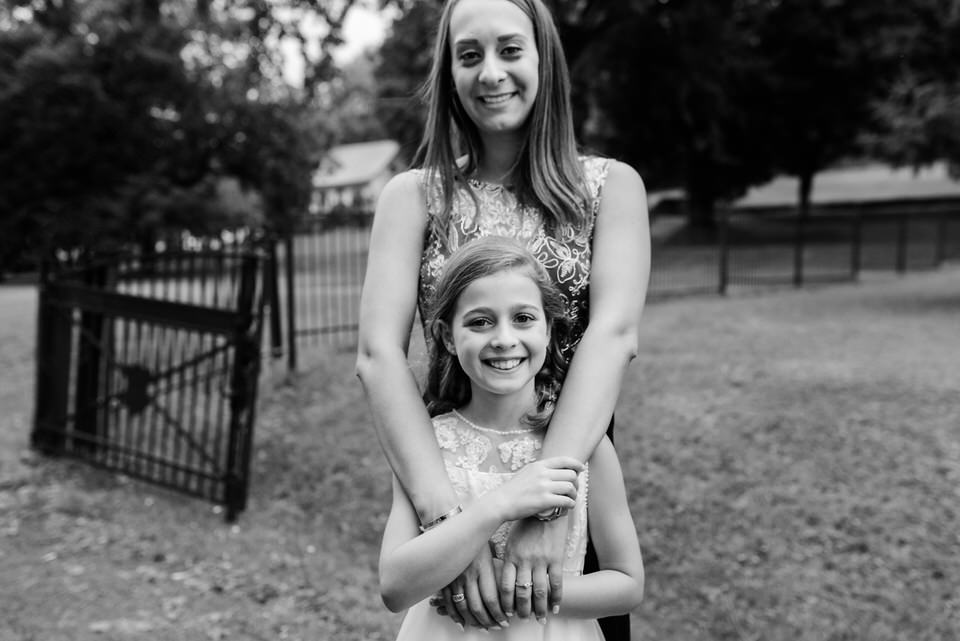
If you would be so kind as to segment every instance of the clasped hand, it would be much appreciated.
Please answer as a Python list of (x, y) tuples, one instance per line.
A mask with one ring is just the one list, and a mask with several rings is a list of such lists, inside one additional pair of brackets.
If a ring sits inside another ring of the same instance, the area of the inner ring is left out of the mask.
[(568, 510), (575, 505), (578, 475), (584, 468), (582, 463), (570, 457), (555, 457), (534, 462), (526, 466), (509, 481), (480, 499), (494, 501), (503, 522), (515, 521), (507, 539), (503, 560), (495, 559), (491, 546), (485, 546), (467, 568), (432, 600), (439, 614), (449, 616), (459, 625), (487, 628), (508, 627), (510, 616), (528, 617), (532, 614), (543, 623), (549, 612), (558, 613), (562, 596), (562, 568), (567, 530), (567, 518), (563, 517), (549, 522), (536, 519), (533, 515), (558, 508)]

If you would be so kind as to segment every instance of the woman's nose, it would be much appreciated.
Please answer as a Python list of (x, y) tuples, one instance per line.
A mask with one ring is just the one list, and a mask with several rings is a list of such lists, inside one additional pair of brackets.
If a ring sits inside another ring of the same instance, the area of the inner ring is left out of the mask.
[(494, 86), (498, 85), (505, 78), (505, 72), (496, 56), (489, 55), (484, 58), (480, 72), (479, 81), (485, 85)]

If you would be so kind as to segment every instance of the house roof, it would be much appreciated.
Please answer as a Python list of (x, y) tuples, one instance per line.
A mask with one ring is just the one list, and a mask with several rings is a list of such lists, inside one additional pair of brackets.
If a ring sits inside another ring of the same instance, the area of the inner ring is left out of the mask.
[[(880, 164), (873, 164), (827, 170), (817, 173), (814, 177), (810, 203), (817, 205), (866, 203), (884, 201), (947, 199), (960, 198), (960, 181), (951, 176), (946, 163), (941, 162), (915, 170), (911, 168), (895, 168)], [(796, 205), (798, 197), (798, 180), (794, 177), (780, 176), (765, 184), (751, 188), (744, 196), (732, 204), (737, 208), (758, 208)]]
[(314, 175), (313, 183), (316, 188), (343, 187), (366, 184), (388, 168), (399, 152), (399, 144), (393, 140), (378, 140), (366, 142), (339, 145), (330, 149)]

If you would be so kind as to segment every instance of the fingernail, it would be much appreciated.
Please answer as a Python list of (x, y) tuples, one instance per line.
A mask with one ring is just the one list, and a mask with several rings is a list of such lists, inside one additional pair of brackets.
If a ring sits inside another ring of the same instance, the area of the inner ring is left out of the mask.
[(509, 627), (509, 622), (505, 620), (503, 620), (498, 622), (501, 628), (505, 628)]
[(538, 617), (537, 620), (541, 625), (546, 625), (546, 618), (544, 617)]
[(559, 614), (560, 608), (560, 606), (558, 605), (554, 605), (552, 609), (553, 614)]
[(514, 612), (510, 611), (509, 611), (505, 613), (507, 617), (512, 617), (516, 614)]
[(465, 631), (464, 625), (458, 622), (456, 624), (460, 631), (463, 632)]

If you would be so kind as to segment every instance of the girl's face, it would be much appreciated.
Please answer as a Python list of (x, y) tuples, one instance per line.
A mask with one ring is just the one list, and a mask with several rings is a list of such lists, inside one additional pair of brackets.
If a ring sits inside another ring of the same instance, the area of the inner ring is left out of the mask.
[(470, 379), (473, 397), (527, 395), (534, 400), (534, 378), (543, 366), (550, 338), (550, 330), (543, 307), (541, 291), (531, 277), (522, 271), (511, 270), (480, 278), (470, 284), (458, 299), (445, 341), (447, 349), (455, 352), (461, 366)]
[(539, 87), (539, 54), (536, 47), (533, 24), (521, 9), (507, 0), (460, 0), (451, 13), (450, 36), (453, 81), (457, 95), (467, 114), (482, 134), (514, 134), (522, 130), (533, 107)]

